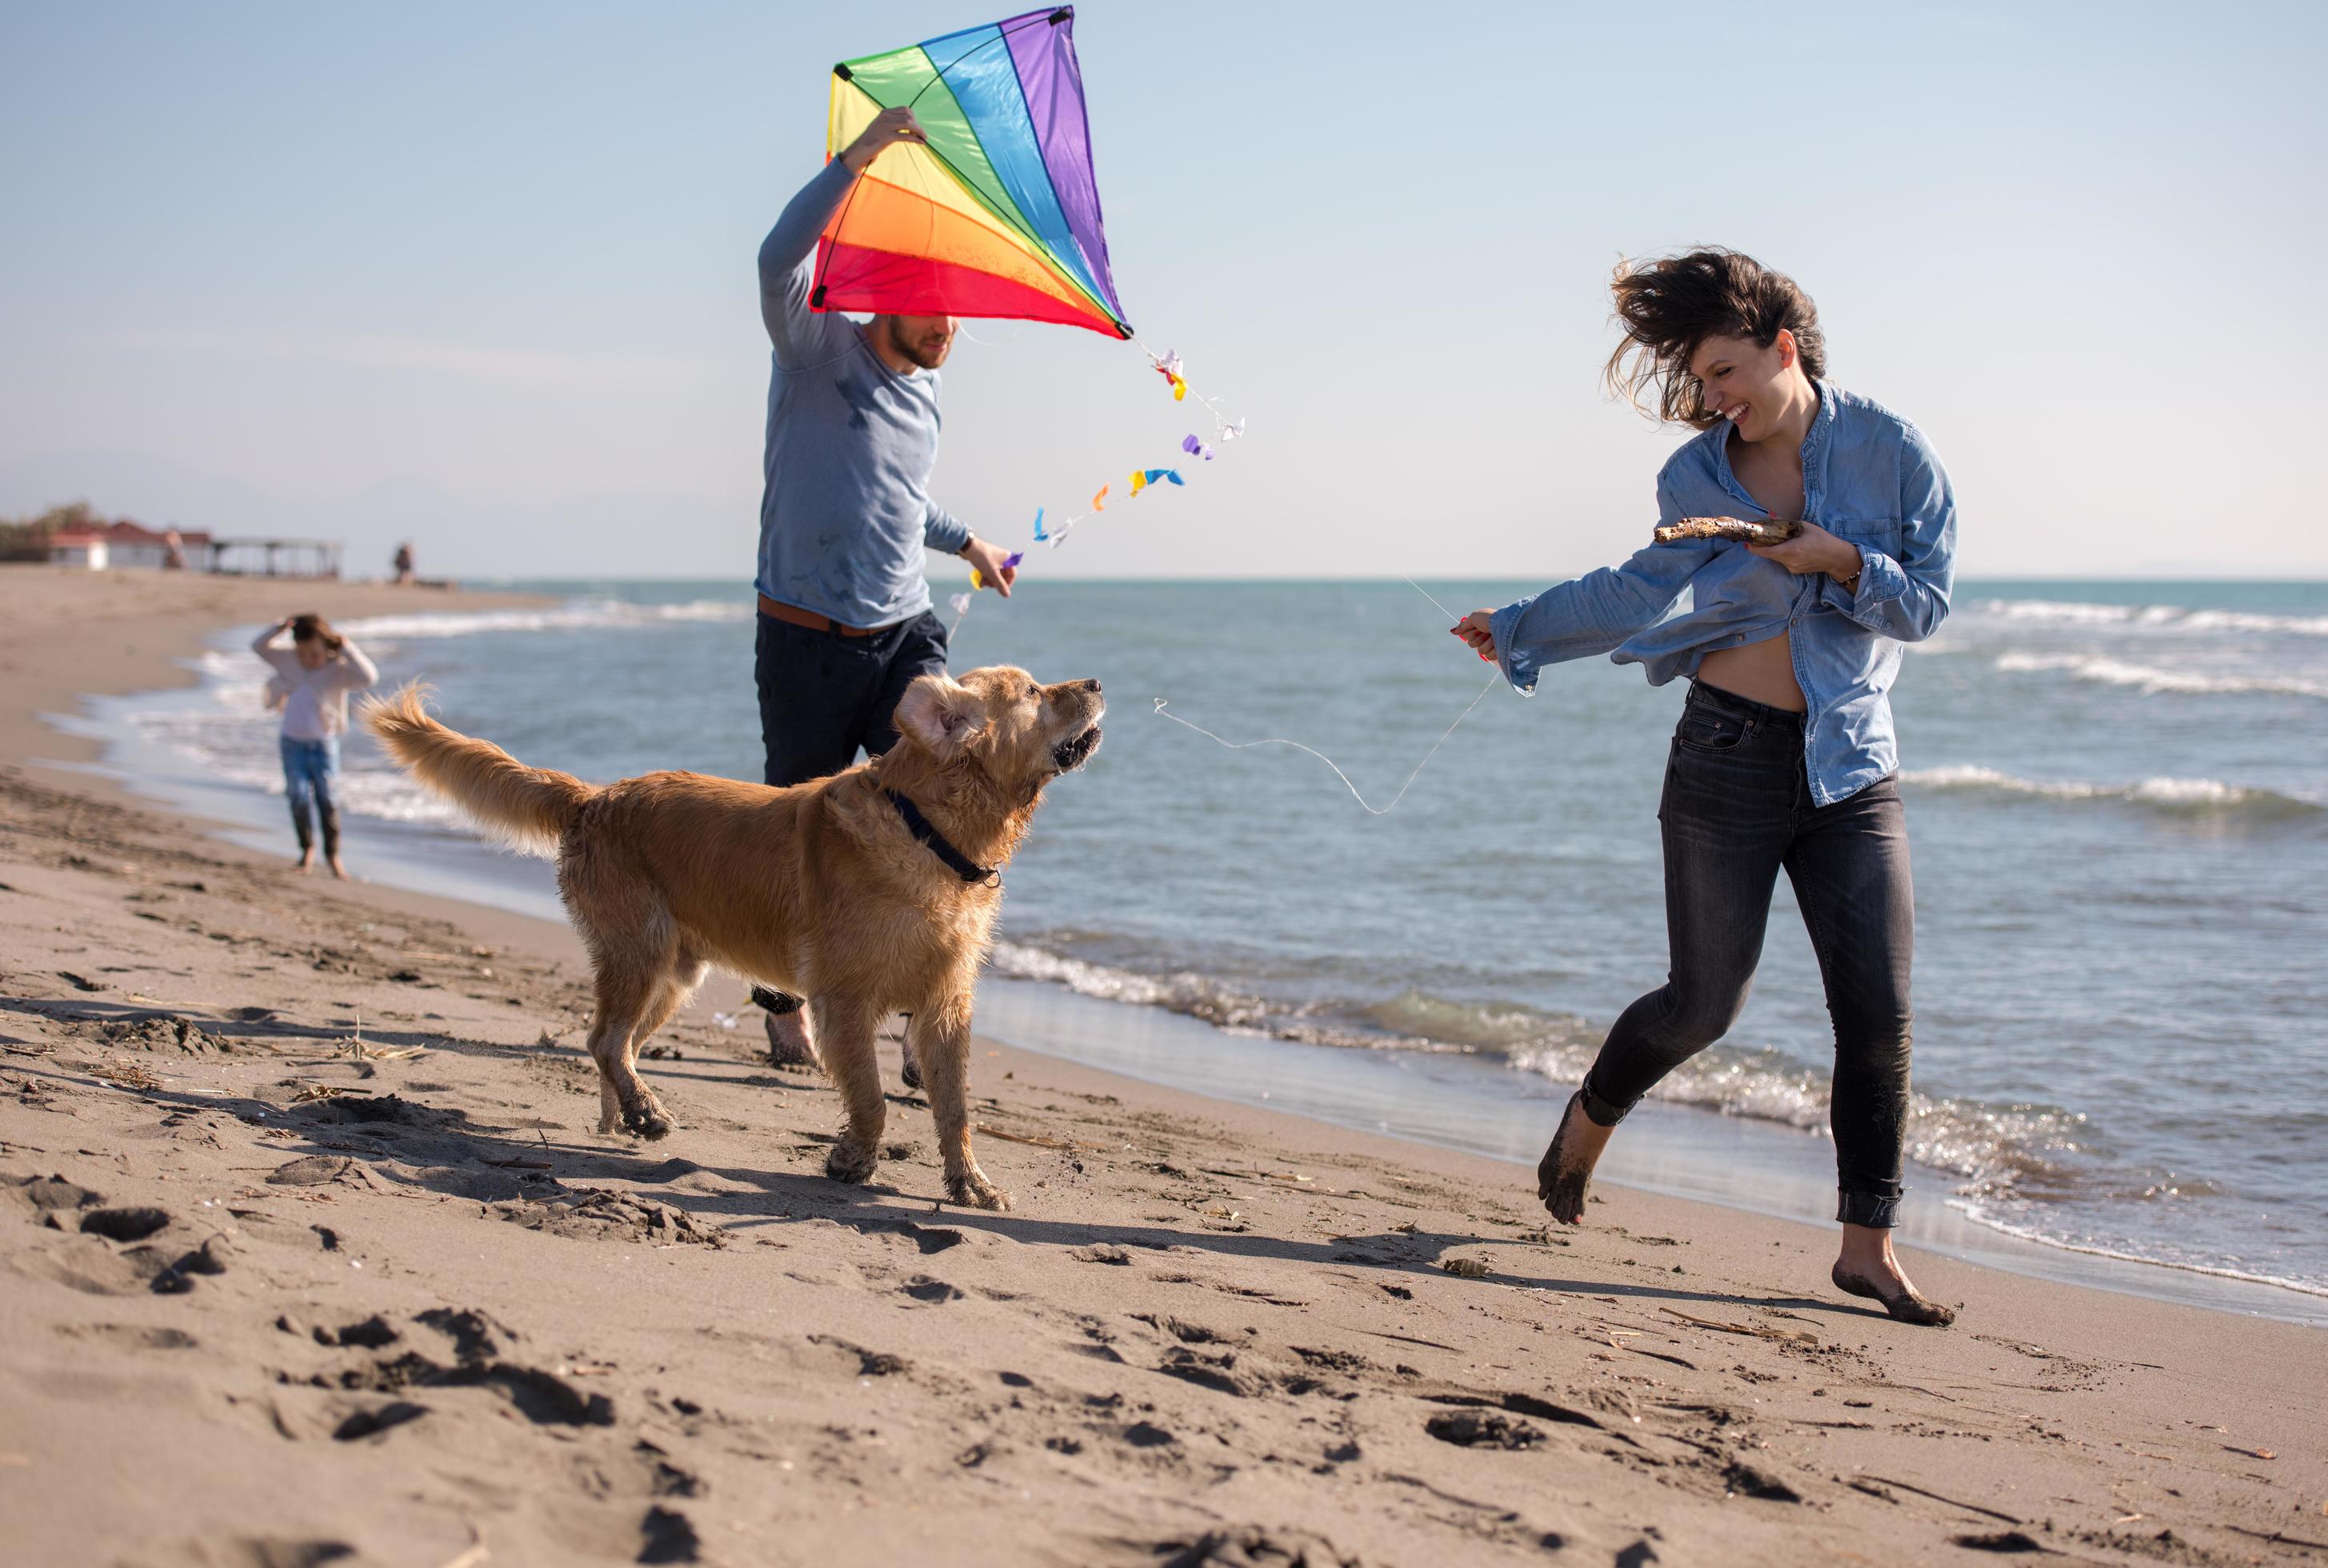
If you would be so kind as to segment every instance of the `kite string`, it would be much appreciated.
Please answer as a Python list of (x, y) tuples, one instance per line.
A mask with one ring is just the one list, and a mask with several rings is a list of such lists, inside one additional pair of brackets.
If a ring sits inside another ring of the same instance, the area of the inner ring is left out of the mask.
[[(1385, 815), (1402, 801), (1426, 765), (1483, 700), (1502, 677), (1499, 668), (1424, 755), (1387, 804), (1378, 808), (1369, 803), (1348, 775), (1332, 758), (1305, 744), (1284, 737), (1272, 737), (1244, 742), (1232, 742), (1167, 710), (1167, 698), (1154, 698), (1154, 714), (1191, 729), (1229, 749), (1244, 749), (1271, 745), (1288, 746), (1311, 756), (1325, 763), (1345, 784), (1364, 810), (1377, 817)], [(1403, 579), (1443, 615), (1452, 614), (1412, 578), (1401, 574)]]
[(1430, 602), (1443, 615), (1447, 615), (1460, 623), (1464, 617), (1456, 616), (1412, 577), (1401, 573), (1402, 579), (1405, 581)]
[(1381, 808), (1370, 804), (1344, 770), (1328, 756), (1302, 743), (1283, 737), (1271, 737), (1244, 742), (1232, 742), (1167, 710), (1167, 698), (1154, 698), (1154, 714), (1191, 729), (1229, 749), (1243, 749), (1272, 745), (1288, 746), (1319, 758), (1331, 769), (1366, 812), (1377, 817), (1388, 814), (1400, 803), (1432, 757), (1486, 697), (1501, 677), (1499, 672), (1492, 676), (1418, 763), (1394, 796)]

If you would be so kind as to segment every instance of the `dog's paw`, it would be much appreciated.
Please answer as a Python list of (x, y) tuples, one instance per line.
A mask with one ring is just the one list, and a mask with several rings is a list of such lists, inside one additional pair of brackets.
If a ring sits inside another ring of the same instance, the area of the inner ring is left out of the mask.
[(908, 1051), (903, 1054), (900, 1075), (903, 1084), (909, 1089), (918, 1090), (924, 1088), (924, 1078), (916, 1058)]
[(635, 1135), (651, 1141), (661, 1140), (672, 1131), (673, 1123), (652, 1098), (643, 1098), (639, 1102), (624, 1109), (623, 1122), (625, 1128)]
[(959, 1206), (997, 1212), (1008, 1212), (1011, 1206), (1009, 1193), (996, 1187), (975, 1169), (962, 1176), (947, 1176), (946, 1184), (949, 1198)]
[(878, 1152), (859, 1148), (845, 1138), (833, 1146), (826, 1160), (826, 1175), (832, 1179), (851, 1184), (862, 1183), (871, 1177), (878, 1163)]

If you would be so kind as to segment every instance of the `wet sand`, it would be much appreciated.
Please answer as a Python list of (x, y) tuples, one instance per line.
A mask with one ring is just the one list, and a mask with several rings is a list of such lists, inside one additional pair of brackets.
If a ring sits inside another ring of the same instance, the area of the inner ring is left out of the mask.
[[(972, 1061), (981, 1163), (1017, 1199), (1000, 1216), (943, 1205), (925, 1102), (893, 1093), (887, 1160), (865, 1188), (821, 1176), (840, 1108), (821, 1078), (765, 1066), (756, 1033), (715, 1023), (743, 986), (718, 976), (643, 1065), (681, 1127), (656, 1145), (597, 1135), (579, 952), (563, 928), (405, 892), (302, 878), (82, 775), (31, 765), (89, 754), (38, 720), (80, 692), (153, 687), (220, 624), (281, 613), (251, 585), (0, 571), (0, 1492), (10, 1563), (1266, 1563), (1987, 1562), (2009, 1554), (2094, 1562), (2301, 1563), (2328, 1551), (2328, 1362), (2318, 1332), (2030, 1279), (1916, 1253), (1915, 1277), (1964, 1316), (1945, 1333), (1901, 1327), (1825, 1285), (1830, 1231), (1607, 1188), (1579, 1230), (1550, 1230), (1515, 1167), (1187, 1095), (981, 1041)], [(330, 615), (376, 611), (355, 587), (307, 596)]]

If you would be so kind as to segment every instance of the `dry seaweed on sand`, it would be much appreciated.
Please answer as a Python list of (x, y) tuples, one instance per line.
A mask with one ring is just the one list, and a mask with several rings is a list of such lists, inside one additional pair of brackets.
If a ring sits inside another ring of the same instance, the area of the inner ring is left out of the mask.
[(344, 1095), (366, 1095), (369, 1091), (318, 1083), (308, 1083), (292, 1099), (291, 1103), (297, 1104), (330, 1099)]

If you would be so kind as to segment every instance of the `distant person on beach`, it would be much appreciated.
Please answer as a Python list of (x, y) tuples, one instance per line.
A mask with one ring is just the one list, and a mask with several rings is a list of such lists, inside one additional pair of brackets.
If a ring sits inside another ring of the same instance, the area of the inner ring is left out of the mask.
[(408, 540), (400, 543), (394, 554), (392, 562), (394, 572), (393, 582), (398, 585), (411, 585), (415, 579), (415, 558), (412, 545)]
[(1664, 1076), (1725, 1034), (1743, 1006), (1760, 953), (1778, 871), (1788, 873), (1818, 960), (1836, 1045), (1830, 1118), (1838, 1164), (1842, 1244), (1831, 1282), (1907, 1322), (1943, 1327), (1955, 1313), (1918, 1295), (1894, 1253), (1909, 1092), (1913, 899), (1889, 695), (1907, 643), (1929, 637), (1949, 611), (1957, 515), (1948, 477), (1922, 433), (1902, 418), (1826, 380), (1826, 351), (1814, 302), (1790, 279), (1739, 253), (1713, 249), (1619, 268), (1613, 287), (1624, 339), (1607, 364), (1607, 380), (1636, 403), (1654, 390), (1660, 417), (1700, 430), (1665, 464), (1656, 485), (1661, 526), (1694, 517), (1801, 521), (1799, 535), (1769, 546), (1705, 537), (1651, 544), (1629, 559), (1496, 610), (1479, 609), (1452, 629), (1528, 690), (1544, 665), (1596, 654), (1641, 664), (1653, 685), (1684, 675), (1692, 682), (1670, 749), (1660, 807), (1670, 962), (1668, 981), (1623, 1011), (1572, 1100), (1538, 1169), (1539, 1195), (1556, 1219), (1580, 1224), (1593, 1169), (1617, 1122)]
[[(347, 728), (347, 693), (371, 687), (378, 679), (377, 668), (352, 642), (333, 629), (320, 615), (305, 614), (286, 618), (266, 629), (253, 643), (253, 651), (276, 671), (268, 684), (268, 707), (282, 710), (280, 749), (288, 802), (300, 850), (297, 869), (306, 873), (314, 863), (314, 820), (320, 818), (324, 859), (335, 878), (347, 877), (340, 854), (340, 816), (333, 785), (338, 770), (340, 737)], [(277, 641), (287, 631), (292, 642), (286, 649)]]
[[(878, 152), (899, 140), (926, 143), (909, 108), (885, 110), (788, 203), (758, 251), (762, 315), (773, 346), (759, 538), (756, 671), (767, 785), (792, 785), (842, 771), (863, 751), (878, 757), (897, 742), (891, 718), (906, 687), (921, 674), (945, 670), (948, 632), (933, 612), (923, 558), (925, 547), (962, 557), (1008, 597), (1016, 575), (1003, 550), (979, 539), (925, 493), (940, 437), (940, 376), (958, 324), (953, 316), (878, 315), (864, 324), (810, 308), (817, 238)], [(799, 999), (756, 986), (776, 1061), (815, 1061)]]

